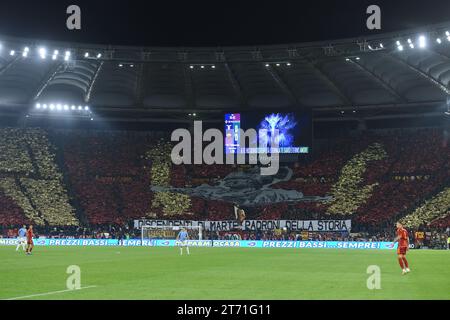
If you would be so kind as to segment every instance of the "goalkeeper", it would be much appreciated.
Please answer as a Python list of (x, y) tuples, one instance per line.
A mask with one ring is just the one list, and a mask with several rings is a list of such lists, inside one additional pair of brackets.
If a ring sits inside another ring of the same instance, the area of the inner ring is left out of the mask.
[(183, 247), (186, 247), (187, 254), (190, 255), (188, 244), (189, 237), (188, 233), (185, 228), (182, 228), (180, 232), (178, 234), (176, 239), (180, 247), (180, 254), (183, 255)]

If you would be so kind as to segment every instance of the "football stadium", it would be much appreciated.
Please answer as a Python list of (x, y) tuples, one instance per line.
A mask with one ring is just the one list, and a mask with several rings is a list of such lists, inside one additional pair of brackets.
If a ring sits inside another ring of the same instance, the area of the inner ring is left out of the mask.
[(450, 21), (361, 36), (257, 46), (144, 46), (112, 45), (35, 38), (4, 34), (0, 35), (0, 300), (423, 300), (450, 300)]

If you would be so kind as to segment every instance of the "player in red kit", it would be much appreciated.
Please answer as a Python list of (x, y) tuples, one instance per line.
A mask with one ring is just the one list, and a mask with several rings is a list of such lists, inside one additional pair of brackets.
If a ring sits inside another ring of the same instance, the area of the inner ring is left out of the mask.
[(406, 258), (406, 253), (409, 248), (409, 239), (407, 230), (405, 229), (401, 223), (397, 222), (396, 224), (397, 230), (397, 236), (394, 241), (394, 243), (398, 241), (398, 247), (397, 251), (398, 259), (400, 266), (402, 269), (402, 273), (403, 275), (409, 273), (410, 271), (407, 259)]
[(33, 232), (33, 227), (31, 224), (28, 229), (26, 234), (27, 238), (27, 245), (26, 254), (30, 256), (33, 249), (34, 245), (33, 240), (34, 233)]

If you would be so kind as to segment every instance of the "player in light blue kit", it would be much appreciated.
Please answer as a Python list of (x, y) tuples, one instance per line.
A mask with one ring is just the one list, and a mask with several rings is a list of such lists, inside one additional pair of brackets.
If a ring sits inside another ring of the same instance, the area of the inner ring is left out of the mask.
[(179, 244), (180, 248), (180, 254), (183, 255), (183, 247), (186, 247), (187, 254), (190, 255), (188, 244), (189, 236), (187, 230), (184, 228), (182, 228), (180, 232), (178, 234), (176, 239)]
[(26, 239), (26, 234), (27, 230), (25, 224), (23, 227), (19, 229), (18, 234), (16, 251), (18, 251), (20, 246), (22, 246), (23, 251), (27, 250), (26, 249), (27, 242)]

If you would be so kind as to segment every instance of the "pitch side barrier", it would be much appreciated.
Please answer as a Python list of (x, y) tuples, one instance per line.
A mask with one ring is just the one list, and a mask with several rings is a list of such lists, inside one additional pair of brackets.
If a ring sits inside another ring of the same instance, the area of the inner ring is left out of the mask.
[[(307, 248), (340, 249), (397, 249), (397, 243), (387, 242), (360, 242), (338, 241), (266, 241), (262, 240), (252, 241), (230, 240), (188, 240), (186, 245), (193, 247), (252, 248)], [(175, 240), (167, 240), (147, 239), (149, 240), (133, 239), (124, 240), (120, 242), (116, 239), (35, 239), (33, 243), (37, 246), (118, 246), (137, 247), (141, 246), (152, 247), (175, 247), (180, 245), (180, 242)], [(0, 238), (0, 246), (13, 246), (17, 245), (17, 239), (4, 239)]]

